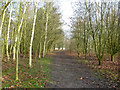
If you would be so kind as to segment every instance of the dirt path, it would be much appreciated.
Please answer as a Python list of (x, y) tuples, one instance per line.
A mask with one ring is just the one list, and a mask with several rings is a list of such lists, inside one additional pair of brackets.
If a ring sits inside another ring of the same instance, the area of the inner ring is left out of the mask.
[(49, 78), (54, 82), (47, 84), (47, 87), (52, 88), (106, 88), (110, 87), (109, 88), (114, 86), (115, 85), (109, 82), (105, 79), (99, 78), (96, 77), (97, 73), (85, 65), (83, 65), (79, 63), (77, 63), (76, 59), (73, 57), (67, 55), (63, 52), (56, 52), (56, 55), (53, 56), (53, 62), (50, 67), (52, 68), (50, 69), (52, 69), (50, 73), (51, 73), (51, 77)]

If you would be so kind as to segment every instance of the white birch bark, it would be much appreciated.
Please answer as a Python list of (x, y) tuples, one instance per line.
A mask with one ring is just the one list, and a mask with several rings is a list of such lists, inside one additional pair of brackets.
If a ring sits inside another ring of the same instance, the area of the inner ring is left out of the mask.
[[(5, 8), (3, 12), (2, 17), (0, 28), (0, 37), (1, 39), (2, 29), (5, 17), (5, 13), (7, 8)], [(7, 3), (9, 1), (6, 1), (6, 5)]]
[(9, 62), (9, 56), (8, 47), (9, 35), (10, 28), (11, 22), (12, 9), (12, 0), (11, 2), (10, 15), (9, 20), (8, 29), (6, 37), (6, 52), (8, 60)]
[(18, 37), (18, 36), (17, 34), (18, 34), (20, 33), (21, 25), (22, 27), (23, 19), (24, 19), (23, 16), (25, 14), (26, 10), (26, 5), (28, 4), (25, 4), (23, 13), (21, 21), (19, 26), (18, 27), (18, 33), (17, 33), (16, 35), (14, 47), (13, 48), (13, 59), (15, 62), (15, 55), (16, 49), (16, 45)]
[(36, 2), (35, 5), (35, 12), (33, 25), (32, 34), (30, 43), (30, 47), (29, 50), (30, 48), (29, 55), (29, 66), (31, 69), (32, 65), (32, 44), (34, 36), (35, 26), (37, 13), (37, 6), (38, 2)]
[[(25, 14), (26, 10), (26, 5), (28, 4), (25, 4), (24, 9), (22, 16), (22, 18), (19, 26), (18, 27), (18, 34), (17, 32), (15, 42), (14, 51), (16, 47), (16, 43), (17, 44), (17, 48), (16, 53), (17, 57), (16, 62), (16, 80), (18, 80), (18, 62), (19, 60), (18, 59), (19, 47), (20, 34), (20, 30), (23, 22), (23, 18), (24, 20), (23, 15)], [(14, 52), (14, 54), (15, 54), (15, 53)]]

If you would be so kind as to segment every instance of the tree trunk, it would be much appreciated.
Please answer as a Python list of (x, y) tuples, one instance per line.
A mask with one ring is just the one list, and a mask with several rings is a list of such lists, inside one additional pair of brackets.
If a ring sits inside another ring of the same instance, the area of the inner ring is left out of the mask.
[[(8, 5), (10, 4), (8, 3), (11, 3), (6, 1), (6, 3), (2, 12), (2, 16), (1, 14), (2, 18), (0, 26), (0, 38), (1, 40), (1, 35), (3, 38), (2, 49), (2, 60), (4, 58), (5, 48), (5, 37), (4, 39), (5, 36), (3, 34), (3, 37), (2, 35), (2, 30), (5, 17), (5, 13)], [(4, 34), (4, 30), (3, 33)]]
[(114, 55), (111, 54), (111, 61), (115, 62), (114, 61)]
[[(16, 36), (15, 41), (14, 52), (15, 50), (17, 44), (16, 54), (17, 58), (16, 63), (16, 80), (18, 80), (18, 61), (19, 57), (18, 56), (19, 52), (20, 40), (20, 35), (21, 37), (20, 31), (23, 21), (23, 15), (25, 14), (26, 10), (26, 4), (25, 4), (23, 13), (21, 21), (19, 17), (20, 23), (18, 27), (18, 32)], [(22, 3), (20, 3), (20, 7), (21, 5), (22, 7)], [(21, 7), (20, 8), (20, 13), (21, 11)], [(14, 53), (14, 54), (15, 54), (16, 53)]]
[(85, 60), (87, 59), (86, 54), (86, 35), (85, 28), (86, 30), (85, 23), (85, 18), (84, 20), (84, 48)]
[(101, 59), (98, 58), (99, 65), (98, 63), (99, 67), (101, 64)]
[(5, 50), (5, 41), (3, 37), (2, 44), (2, 60), (4, 58)]
[(15, 56), (16, 50), (16, 46), (14, 46), (13, 49), (13, 61), (15, 61)]
[[(26, 51), (26, 30), (24, 30), (24, 57), (25, 59)], [(25, 28), (26, 26), (26, 19), (25, 21)]]
[(8, 3), (11, 3), (6, 1), (6, 3), (5, 7), (2, 12), (2, 18), (0, 28), (0, 37), (1, 39), (2, 29), (5, 17), (5, 13), (8, 5), (10, 4)]
[(37, 5), (38, 1), (35, 6), (35, 12), (33, 25), (32, 33), (30, 45), (29, 58), (29, 66), (31, 69), (32, 65), (32, 54), (31, 56), (32, 52), (32, 45), (34, 34), (35, 25), (36, 21), (37, 11)]
[(78, 53), (78, 57), (80, 57), (80, 53), (78, 51), (77, 55)]
[(11, 23), (11, 19), (12, 9), (12, 1), (11, 4), (10, 15), (9, 20), (8, 29), (6, 37), (6, 51), (8, 62), (9, 60), (9, 56), (8, 47), (9, 35), (10, 27)]
[(46, 23), (45, 36), (44, 46), (43, 53), (43, 57), (45, 57), (46, 49), (46, 44), (47, 38), (47, 34), (48, 22), (48, 12), (46, 15), (47, 20), (46, 18)]
[(35, 53), (35, 58), (36, 60), (38, 55), (39, 49), (39, 45), (38, 43)]
[[(17, 34), (14, 36), (16, 36), (14, 45), (13, 50), (13, 61), (15, 61), (15, 55), (16, 49), (16, 45), (18, 37), (18, 35), (20, 32), (21, 27), (23, 22), (23, 15), (25, 14), (26, 10), (26, 4), (25, 4), (23, 13), (22, 18), (19, 25), (18, 26)], [(20, 4), (20, 14), (21, 12), (21, 5), (23, 4)], [(21, 17), (20, 15), (19, 19), (20, 21), (20, 17)]]
[(41, 46), (41, 41), (40, 43), (39, 54), (39, 59), (41, 59), (41, 51), (42, 47)]
[[(17, 59), (16, 59), (16, 80), (18, 80), (18, 59), (19, 59), (18, 54), (19, 54), (19, 40), (17, 41), (16, 57)], [(19, 39), (19, 38), (18, 38)]]
[(13, 35), (14, 31), (12, 29), (11, 34), (11, 40), (10, 51), (10, 56), (12, 53), (13, 43), (12, 39), (13, 41)]

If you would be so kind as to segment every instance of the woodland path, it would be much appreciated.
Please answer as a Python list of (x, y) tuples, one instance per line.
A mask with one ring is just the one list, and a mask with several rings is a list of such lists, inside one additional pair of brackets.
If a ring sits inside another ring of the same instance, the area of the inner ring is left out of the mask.
[(53, 61), (51, 65), (50, 66), (51, 70), (50, 74), (51, 74), (50, 78), (53, 82), (47, 84), (46, 87), (51, 88), (110, 88), (114, 86), (114, 84), (107, 81), (109, 80), (105, 79), (96, 77), (98, 76), (96, 72), (87, 66), (83, 64), (77, 63), (77, 59), (74, 57), (67, 55), (66, 54), (66, 53), (62, 51), (58, 52), (56, 50), (55, 55), (51, 56), (53, 57)]

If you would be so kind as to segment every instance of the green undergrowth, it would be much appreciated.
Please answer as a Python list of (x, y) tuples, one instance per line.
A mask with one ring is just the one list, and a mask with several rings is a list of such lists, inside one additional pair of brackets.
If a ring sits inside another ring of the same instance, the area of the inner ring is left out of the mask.
[[(34, 60), (33, 58), (32, 67), (33, 68), (29, 68), (28, 64), (28, 60), (22, 59), (19, 60), (19, 79), (17, 82), (15, 79), (16, 75), (15, 74), (15, 63), (13, 64), (9, 62), (7, 63), (3, 63), (2, 79), (2, 88), (44, 88), (47, 82), (48, 84), (49, 80), (50, 82), (49, 75), (50, 70), (49, 65), (52, 61), (52, 58), (45, 57), (47, 58), (43, 58), (39, 60)], [(6, 66), (7, 65), (9, 66)]]

